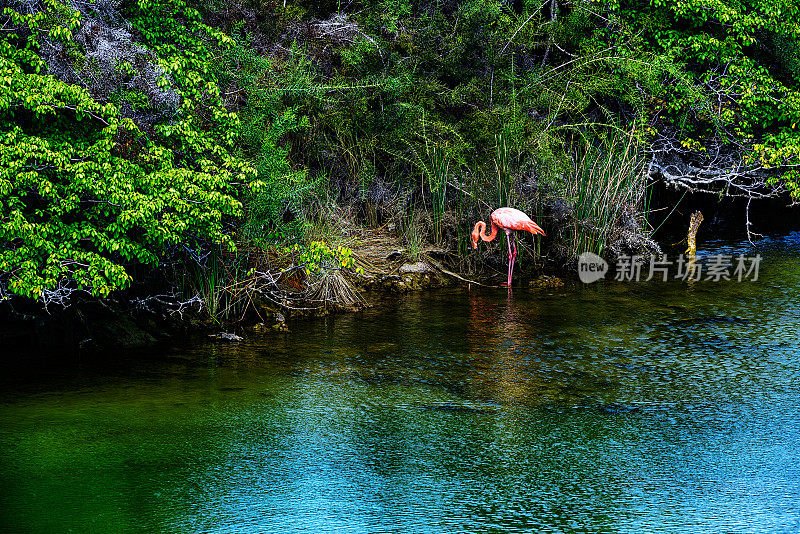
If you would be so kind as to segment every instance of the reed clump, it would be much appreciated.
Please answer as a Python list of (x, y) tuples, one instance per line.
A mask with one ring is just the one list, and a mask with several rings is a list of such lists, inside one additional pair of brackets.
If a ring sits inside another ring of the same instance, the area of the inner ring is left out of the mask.
[(584, 252), (592, 252), (602, 255), (608, 246), (615, 230), (625, 218), (630, 218), (632, 213), (641, 214), (635, 224), (642, 228), (646, 226), (647, 200), (647, 178), (644, 161), (639, 151), (639, 146), (635, 137), (620, 134), (612, 137), (602, 145), (587, 148), (575, 161), (573, 172), (565, 178), (565, 196), (573, 209), (566, 244), (572, 257)]

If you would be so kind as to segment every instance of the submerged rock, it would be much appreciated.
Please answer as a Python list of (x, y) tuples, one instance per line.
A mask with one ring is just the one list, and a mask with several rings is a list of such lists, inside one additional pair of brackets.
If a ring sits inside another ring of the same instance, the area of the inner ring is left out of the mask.
[(529, 287), (539, 289), (550, 289), (554, 288), (563, 287), (564, 283), (562, 279), (554, 276), (543, 275), (529, 282)]
[(362, 281), (364, 289), (393, 293), (400, 293), (423, 290), (442, 286), (446, 284), (446, 280), (441, 277), (427, 264), (423, 262), (418, 262), (413, 264), (408, 263), (401, 266), (397, 274), (378, 273), (368, 279)]

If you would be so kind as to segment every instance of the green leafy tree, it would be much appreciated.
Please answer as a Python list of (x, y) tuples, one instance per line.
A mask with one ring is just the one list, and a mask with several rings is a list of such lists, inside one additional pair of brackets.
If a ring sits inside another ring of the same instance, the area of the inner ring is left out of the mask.
[[(713, 182), (710, 170), (719, 176), (718, 186), (735, 193), (739, 185), (745, 195), (750, 194), (741, 180), (764, 184), (764, 179), (773, 184), (783, 184), (799, 199), (800, 132), (796, 126), (800, 118), (800, 4), (793, 0), (718, 0), (640, 1), (598, 0), (575, 2), (575, 11), (590, 10), (611, 22), (601, 25), (585, 43), (596, 42), (619, 44), (619, 55), (628, 59), (631, 66), (636, 56), (651, 58), (655, 77), (628, 69), (628, 88), (635, 87), (642, 105), (651, 124), (650, 137), (656, 147), (671, 143), (677, 153), (696, 167), (702, 167), (701, 178)], [(688, 165), (682, 169), (672, 168), (671, 172), (697, 179)], [(614, 39), (603, 32), (612, 27), (618, 30)]]
[[(115, 104), (98, 102), (82, 87), (67, 84), (49, 75), (38, 51), (46, 39), (70, 43), (73, 31), (81, 24), (81, 14), (53, 0), (43, 0), (41, 10), (24, 14), (6, 6), (1, 17), (8, 30), (0, 42), (0, 280), (7, 291), (46, 301), (48, 293), (63, 288), (85, 290), (98, 297), (131, 284), (130, 265), (154, 265), (175, 245), (194, 247), (206, 239), (233, 247), (233, 242), (224, 231), (223, 219), (242, 213), (236, 190), (246, 185), (258, 188), (253, 167), (231, 154), (238, 118), (223, 107), (216, 84), (203, 78), (210, 56), (208, 40), (223, 47), (231, 41), (199, 22), (199, 14), (180, 1), (160, 3), (158, 8), (146, 2), (139, 2), (135, 12), (145, 16), (133, 19), (140, 29), (152, 23), (143, 34), (156, 50), (167, 75), (159, 83), (168, 84), (174, 79), (181, 98), (180, 110), (174, 120), (155, 125), (147, 136), (132, 120), (121, 117)], [(183, 33), (171, 18), (172, 30), (154, 22), (166, 9), (187, 23), (191, 31)]]
[(319, 185), (319, 178), (310, 177), (304, 165), (292, 166), (289, 156), (291, 144), (300, 145), (303, 141), (302, 134), (309, 126), (309, 120), (294, 102), (307, 93), (315, 93), (316, 87), (307, 77), (308, 61), (301, 55), (297, 62), (285, 61), (281, 63), (258, 55), (251, 49), (246, 36), (236, 40), (236, 44), (226, 49), (215, 67), (221, 78), (221, 86), (230, 88), (229, 92), (237, 95), (236, 104), (241, 120), (237, 145), (240, 153), (255, 167), (261, 187), (244, 198), (244, 216), (239, 235), (240, 239), (266, 245), (285, 240), (296, 240), (301, 237), (305, 215), (305, 207)]

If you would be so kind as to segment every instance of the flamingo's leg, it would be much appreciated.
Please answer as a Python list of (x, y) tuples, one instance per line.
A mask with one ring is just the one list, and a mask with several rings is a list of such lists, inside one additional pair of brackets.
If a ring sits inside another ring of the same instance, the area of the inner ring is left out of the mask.
[(508, 287), (511, 287), (513, 268), (514, 255), (512, 252), (512, 246), (510, 238), (510, 232), (506, 231), (508, 246), (509, 261), (508, 270), (508, 279), (507, 283)]
[(513, 254), (511, 257), (511, 265), (509, 279), (509, 287), (511, 284), (511, 279), (513, 276), (513, 272), (517, 255), (517, 250), (515, 241), (514, 239), (513, 246)]

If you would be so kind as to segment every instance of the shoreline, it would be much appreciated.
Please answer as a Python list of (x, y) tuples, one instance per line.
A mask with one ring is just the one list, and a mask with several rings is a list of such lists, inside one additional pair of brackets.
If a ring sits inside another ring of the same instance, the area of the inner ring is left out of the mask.
[[(139, 286), (136, 294), (122, 292), (107, 299), (77, 298), (67, 307), (44, 310), (41, 304), (20, 300), (0, 303), (0, 344), (10, 352), (50, 350), (83, 353), (117, 350), (138, 350), (165, 344), (190, 343), (216, 338), (221, 343), (234, 342), (255, 333), (280, 333), (289, 331), (289, 321), (332, 314), (357, 312), (387, 298), (400, 299), (406, 294), (446, 288), (471, 287), (501, 288), (491, 282), (505, 278), (505, 250), (493, 243), (489, 252), (484, 248), (479, 273), (459, 271), (458, 264), (464, 265), (464, 258), (452, 252), (430, 246), (414, 254), (406, 250), (400, 238), (378, 228), (359, 227), (350, 229), (349, 243), (353, 245), (353, 253), (365, 267), (363, 274), (348, 270), (345, 278), (357, 297), (355, 304), (342, 305), (325, 300), (282, 306), (279, 299), (268, 299), (255, 293), (248, 296), (250, 308), (237, 320), (216, 319), (200, 304), (182, 309), (157, 297), (154, 286), (149, 295)], [(522, 264), (515, 273), (514, 288), (529, 290), (547, 290), (566, 286), (566, 291), (573, 291), (578, 278), (574, 264), (563, 265), (560, 269), (551, 261), (534, 260), (527, 251), (522, 257)], [(700, 227), (699, 243), (726, 236), (732, 239), (744, 239), (730, 230), (736, 215), (735, 210), (728, 208)], [(672, 253), (680, 247), (680, 242), (667, 245), (685, 226), (673, 220), (671, 227), (662, 232), (659, 240)], [(684, 211), (695, 208), (699, 203), (695, 201), (684, 206)], [(558, 244), (551, 241), (543, 253), (547, 254)], [(775, 231), (782, 234), (789, 229), (776, 226)], [(713, 214), (707, 203), (699, 205)]]

